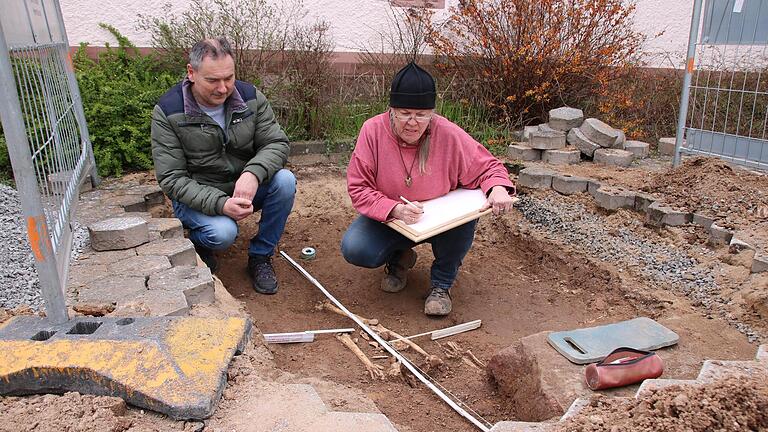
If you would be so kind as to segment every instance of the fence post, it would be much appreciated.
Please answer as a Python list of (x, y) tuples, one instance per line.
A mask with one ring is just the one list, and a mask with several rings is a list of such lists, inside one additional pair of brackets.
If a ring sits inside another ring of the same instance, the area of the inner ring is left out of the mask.
[(673, 167), (679, 166), (681, 158), (681, 151), (689, 103), (690, 91), (690, 86), (695, 65), (696, 43), (698, 36), (702, 4), (702, 0), (694, 0), (694, 2), (688, 46), (682, 90), (678, 120), (673, 161)]
[(11, 160), (17, 189), (22, 197), (21, 201), (29, 242), (35, 259), (35, 263), (45, 304), (46, 317), (54, 323), (66, 322), (68, 318), (64, 288), (59, 277), (56, 258), (52, 244), (36, 178), (20, 104), (9, 51), (5, 38), (1, 21), (0, 24), (0, 118), (7, 141), (9, 156)]

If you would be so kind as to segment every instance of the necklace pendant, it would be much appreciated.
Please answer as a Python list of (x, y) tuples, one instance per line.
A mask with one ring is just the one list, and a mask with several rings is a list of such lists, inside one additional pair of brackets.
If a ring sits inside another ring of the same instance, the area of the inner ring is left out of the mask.
[(412, 182), (412, 180), (411, 176), (407, 176), (405, 180), (406, 187), (410, 187)]

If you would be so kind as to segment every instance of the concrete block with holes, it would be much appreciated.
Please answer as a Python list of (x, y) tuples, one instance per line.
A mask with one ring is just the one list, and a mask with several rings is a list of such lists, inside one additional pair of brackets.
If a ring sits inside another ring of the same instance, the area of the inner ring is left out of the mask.
[(252, 326), (250, 320), (239, 318), (212, 319), (185, 317), (156, 317), (134, 318), (88, 317), (76, 318), (62, 324), (54, 325), (39, 317), (18, 316), (0, 326), (0, 395), (75, 392), (119, 397), (132, 405), (166, 414), (175, 419), (204, 419), (212, 414), (226, 383), (227, 370), (232, 358), (242, 352), (250, 337)]

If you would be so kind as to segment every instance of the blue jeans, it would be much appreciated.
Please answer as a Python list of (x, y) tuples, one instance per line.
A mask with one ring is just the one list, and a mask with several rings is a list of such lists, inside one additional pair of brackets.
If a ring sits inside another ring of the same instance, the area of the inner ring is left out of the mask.
[[(258, 234), (251, 239), (248, 250), (250, 256), (257, 255), (272, 256), (276, 246), (282, 236), (288, 216), (292, 210), (296, 188), (296, 179), (292, 172), (282, 168), (266, 183), (259, 184), (257, 192), (253, 200), (254, 211), (261, 210)], [(238, 234), (238, 227), (236, 222), (230, 217), (223, 215), (208, 215), (196, 210), (176, 201), (172, 201), (174, 212), (185, 228), (190, 229), (189, 238), (195, 245), (212, 250), (224, 250), (233, 244)]]
[[(341, 251), (346, 261), (354, 265), (369, 268), (375, 268), (389, 262), (396, 262), (403, 251), (412, 248), (418, 244), (382, 223), (364, 216), (359, 216), (349, 227), (345, 233), (341, 245)], [(432, 249), (435, 259), (432, 265), (430, 277), (432, 286), (448, 290), (453, 285), (463, 260), (472, 245), (477, 219), (469, 222), (425, 240), (432, 245)]]

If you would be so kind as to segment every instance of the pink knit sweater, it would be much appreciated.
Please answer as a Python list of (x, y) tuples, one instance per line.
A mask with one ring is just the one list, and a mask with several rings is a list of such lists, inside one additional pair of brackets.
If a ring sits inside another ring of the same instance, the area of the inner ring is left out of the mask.
[(388, 113), (383, 113), (366, 121), (361, 130), (347, 170), (348, 191), (353, 205), (359, 213), (378, 221), (388, 221), (391, 210), (400, 202), (399, 195), (411, 201), (424, 201), (442, 196), (458, 188), (475, 189), (480, 187), (487, 196), (493, 186), (513, 187), (505, 167), (479, 143), (457, 125), (438, 115), (433, 116), (430, 127), (430, 150), (425, 173), (420, 172), (418, 159), (414, 163), (411, 173), (412, 183), (410, 187), (406, 186), (407, 169), (418, 155), (417, 146), (401, 147), (391, 129)]

